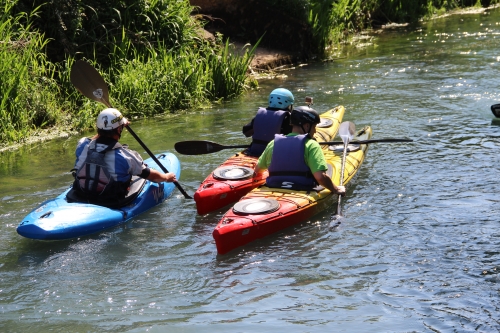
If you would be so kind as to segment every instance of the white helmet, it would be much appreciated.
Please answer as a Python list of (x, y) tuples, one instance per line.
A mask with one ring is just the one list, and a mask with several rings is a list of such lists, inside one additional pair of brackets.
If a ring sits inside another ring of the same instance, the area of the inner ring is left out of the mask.
[(98, 116), (96, 125), (98, 129), (105, 130), (112, 130), (117, 128), (122, 125), (126, 124), (127, 120), (117, 109), (111, 108), (107, 108), (101, 112)]

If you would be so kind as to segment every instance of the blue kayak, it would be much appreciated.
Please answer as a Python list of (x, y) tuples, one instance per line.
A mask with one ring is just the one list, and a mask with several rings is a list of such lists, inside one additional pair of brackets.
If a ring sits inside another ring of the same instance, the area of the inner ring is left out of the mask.
[[(95, 233), (124, 223), (164, 201), (171, 195), (175, 188), (175, 183), (155, 183), (134, 176), (128, 196), (120, 202), (107, 207), (87, 202), (75, 196), (75, 192), (70, 188), (55, 198), (44, 202), (28, 214), (17, 227), (17, 233), (24, 237), (41, 240), (59, 240), (75, 238)], [(168, 171), (175, 173), (178, 181), (180, 177), (180, 163), (177, 157), (167, 152), (156, 156), (157, 158)], [(149, 167), (162, 172), (161, 168), (150, 158), (144, 161)]]

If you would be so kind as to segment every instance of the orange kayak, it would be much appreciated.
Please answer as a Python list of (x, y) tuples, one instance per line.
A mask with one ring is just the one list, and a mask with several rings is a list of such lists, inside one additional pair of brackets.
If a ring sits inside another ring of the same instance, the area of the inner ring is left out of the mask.
[[(242, 197), (253, 189), (264, 184), (268, 174), (265, 172), (253, 178), (253, 170), (259, 157), (248, 156), (241, 152), (239, 152), (229, 158), (210, 174), (206, 178), (201, 184), (194, 195), (198, 214), (203, 215), (219, 209), (238, 201)], [(318, 142), (322, 142), (331, 141), (336, 135), (346, 109), (342, 106), (338, 106), (321, 114), (321, 122), (317, 127), (317, 132), (314, 136)], [(328, 151), (328, 146), (323, 146), (324, 151)]]

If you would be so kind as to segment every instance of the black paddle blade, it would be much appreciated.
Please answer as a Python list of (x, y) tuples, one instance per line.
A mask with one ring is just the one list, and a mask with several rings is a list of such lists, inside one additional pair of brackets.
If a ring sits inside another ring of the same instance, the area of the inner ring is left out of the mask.
[(500, 118), (500, 104), (493, 104), (495, 105), (491, 105), (491, 110), (494, 115), (496, 118)]
[(107, 84), (95, 68), (84, 60), (78, 60), (72, 66), (70, 74), (70, 80), (80, 93), (89, 98), (98, 102), (102, 103), (108, 107), (112, 107), (109, 101), (108, 89)]
[(214, 153), (220, 151), (224, 149), (245, 148), (249, 148), (249, 145), (238, 145), (226, 146), (215, 143), (215, 142), (199, 140), (195, 140), (191, 141), (186, 141), (178, 142), (173, 146), (178, 153), (186, 155), (197, 155)]
[(184, 141), (175, 143), (174, 147), (177, 152), (181, 154), (188, 155), (194, 155), (207, 154), (217, 152), (223, 149), (223, 146), (213, 142), (207, 141)]

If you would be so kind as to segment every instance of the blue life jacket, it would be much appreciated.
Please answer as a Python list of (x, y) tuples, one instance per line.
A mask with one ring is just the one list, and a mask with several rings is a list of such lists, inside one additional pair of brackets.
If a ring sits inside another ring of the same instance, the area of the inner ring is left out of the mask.
[(311, 137), (307, 134), (294, 136), (287, 136), (276, 134), (274, 141), (274, 146), (271, 161), (269, 168), (269, 176), (266, 180), (266, 186), (271, 187), (306, 191), (311, 190), (318, 185), (315, 179), (305, 161), (304, 154), (306, 141)]
[(279, 110), (275, 111), (266, 109), (261, 107), (258, 111), (253, 123), (254, 134), (252, 136), (252, 141), (251, 145), (246, 151), (248, 155), (255, 156), (260, 156), (263, 152), (270, 141), (274, 139), (274, 135), (281, 132), (282, 123), (288, 111)]

